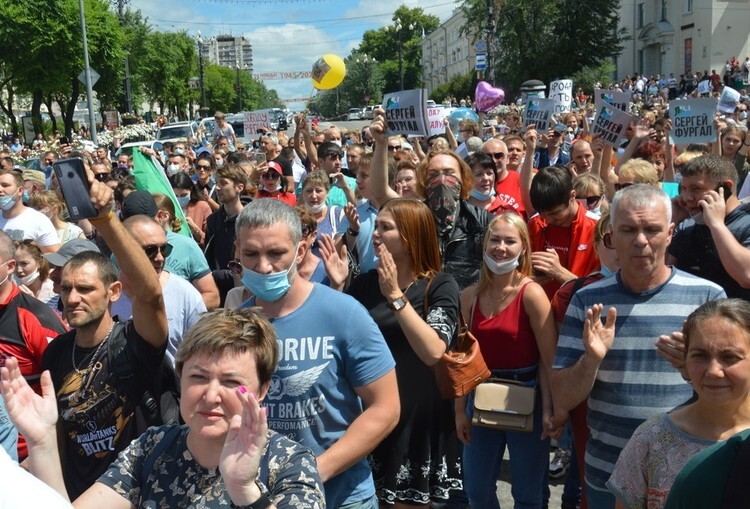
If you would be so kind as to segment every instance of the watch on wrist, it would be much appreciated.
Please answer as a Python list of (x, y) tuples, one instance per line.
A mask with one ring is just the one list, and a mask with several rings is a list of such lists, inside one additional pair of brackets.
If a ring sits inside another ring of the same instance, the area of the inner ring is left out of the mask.
[(238, 505), (230, 501), (230, 509), (265, 509), (273, 505), (267, 493), (263, 493), (259, 499), (254, 502), (250, 504), (244, 505)]
[(355, 231), (350, 228), (347, 228), (347, 233), (351, 236), (355, 237), (359, 235), (359, 231)]
[(403, 309), (409, 302), (405, 294), (402, 294), (401, 296), (395, 299), (389, 303), (390, 306), (393, 311), (397, 312)]

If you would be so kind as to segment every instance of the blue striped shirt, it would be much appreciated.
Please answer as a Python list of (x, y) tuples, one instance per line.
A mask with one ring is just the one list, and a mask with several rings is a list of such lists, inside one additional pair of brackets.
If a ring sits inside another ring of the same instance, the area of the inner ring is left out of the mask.
[(682, 378), (680, 373), (658, 355), (655, 345), (658, 336), (682, 329), (683, 322), (691, 312), (704, 303), (726, 296), (721, 286), (673, 268), (668, 282), (646, 292), (634, 293), (622, 286), (619, 273), (582, 288), (573, 296), (561, 328), (554, 369), (566, 368), (575, 364), (584, 352), (582, 334), (586, 310), (594, 304), (601, 303), (607, 308), (615, 307), (617, 311), (614, 344), (600, 365), (589, 399), (588, 425), (591, 433), (585, 456), (587, 485), (603, 491), (620, 453), (638, 426), (654, 414), (667, 412), (692, 397), (692, 389)]

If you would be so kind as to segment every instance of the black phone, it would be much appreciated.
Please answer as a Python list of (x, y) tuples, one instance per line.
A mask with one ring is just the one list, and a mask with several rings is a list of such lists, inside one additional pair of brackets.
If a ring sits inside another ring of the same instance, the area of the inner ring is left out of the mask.
[(732, 191), (730, 187), (725, 183), (720, 183), (716, 188), (716, 193), (721, 188), (724, 190), (723, 195), (725, 200), (729, 198), (732, 194)]
[(55, 161), (52, 165), (69, 212), (70, 217), (73, 221), (77, 221), (97, 216), (98, 212), (91, 202), (89, 191), (90, 187), (87, 179), (83, 160), (79, 158), (71, 158)]

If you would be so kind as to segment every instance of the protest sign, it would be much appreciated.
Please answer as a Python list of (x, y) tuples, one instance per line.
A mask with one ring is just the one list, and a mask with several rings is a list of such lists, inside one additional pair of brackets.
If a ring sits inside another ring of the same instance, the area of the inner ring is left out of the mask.
[(544, 133), (550, 128), (550, 122), (555, 106), (554, 100), (549, 98), (532, 98), (527, 101), (524, 113), (524, 127), (534, 125), (536, 130)]
[(398, 134), (428, 136), (427, 108), (425, 103), (426, 93), (425, 89), (414, 89), (387, 94), (383, 97), (383, 101), (388, 128), (388, 135)]
[(713, 98), (695, 98), (697, 99), (675, 100), (671, 101), (669, 107), (669, 116), (672, 120), (672, 128), (670, 132), (670, 142), (674, 145), (686, 145), (692, 143), (700, 143), (715, 142), (716, 136), (713, 122), (717, 101)]
[(629, 104), (631, 96), (627, 93), (610, 90), (595, 89), (595, 102), (596, 110), (599, 111), (602, 104), (608, 104), (617, 108), (622, 111), (627, 112), (629, 111)]
[(549, 97), (555, 102), (554, 113), (567, 113), (571, 111), (571, 107), (573, 95), (573, 82), (569, 78), (564, 80), (559, 80), (551, 82), (550, 87), (550, 93)]
[(104, 111), (104, 122), (107, 127), (107, 129), (111, 131), (116, 129), (120, 127), (119, 117), (119, 113), (116, 111)]
[(446, 115), (445, 108), (441, 106), (427, 108), (428, 126), (429, 136), (445, 133), (444, 119)]
[(245, 112), (244, 117), (244, 132), (246, 137), (251, 138), (256, 135), (259, 129), (271, 129), (270, 124), (271, 114), (271, 109), (265, 109), (261, 110), (257, 110), (250, 112)]
[(631, 120), (631, 116), (617, 108), (607, 104), (603, 104), (597, 108), (597, 113), (591, 133), (593, 135), (600, 134), (599, 138), (607, 144), (614, 147), (618, 147), (628, 125)]
[(707, 95), (711, 93), (711, 82), (708, 80), (703, 80), (698, 83), (697, 87), (697, 91), (699, 95)]
[(740, 98), (740, 93), (737, 91), (727, 86), (725, 86), (723, 90), (717, 106), (718, 111), (730, 114), (734, 113)]

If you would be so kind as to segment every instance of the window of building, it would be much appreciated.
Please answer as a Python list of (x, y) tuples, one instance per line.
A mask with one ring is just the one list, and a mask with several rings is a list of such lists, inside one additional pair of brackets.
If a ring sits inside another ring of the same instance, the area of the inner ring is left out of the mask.
[(667, 21), (667, 9), (666, 0), (661, 0), (661, 16), (660, 21)]
[(645, 11), (644, 4), (644, 3), (639, 3), (637, 6), (637, 27), (638, 29), (643, 28), (644, 24)]
[(693, 0), (684, 0), (684, 12), (687, 13), (692, 13), (693, 11)]

